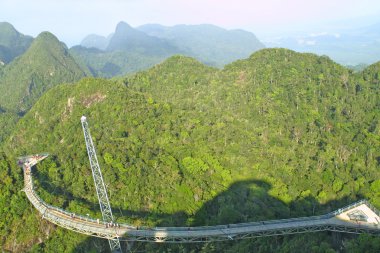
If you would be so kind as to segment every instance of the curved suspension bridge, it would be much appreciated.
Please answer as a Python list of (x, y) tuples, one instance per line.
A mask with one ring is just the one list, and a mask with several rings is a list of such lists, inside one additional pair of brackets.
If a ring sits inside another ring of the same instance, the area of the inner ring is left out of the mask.
[(111, 224), (95, 219), (71, 213), (56, 207), (50, 205), (43, 201), (34, 191), (32, 176), (32, 167), (41, 160), (47, 157), (47, 155), (37, 155), (24, 158), (21, 164), (24, 171), (24, 182), (25, 186), (24, 190), (28, 199), (41, 214), (43, 218), (62, 227), (84, 234), (112, 240), (116, 239), (130, 241), (163, 242), (180, 243), (218, 241), (280, 235), (322, 231), (333, 231), (358, 234), (361, 233), (367, 233), (380, 235), (380, 213), (369, 203), (365, 199), (325, 215), (299, 218), (286, 219), (234, 224), (212, 226), (196, 227), (157, 227), (153, 228), (141, 227), (137, 227), (126, 224)]
[(32, 175), (32, 167), (49, 155), (45, 154), (24, 157), (20, 158), (19, 163), (24, 172), (24, 190), (28, 199), (41, 214), (43, 218), (64, 228), (87, 235), (108, 239), (112, 252), (121, 252), (120, 240), (131, 241), (184, 243), (218, 241), (281, 235), (322, 231), (332, 231), (357, 234), (366, 233), (380, 235), (380, 212), (366, 200), (362, 200), (324, 215), (307, 217), (233, 224), (210, 226), (186, 227), (138, 227), (127, 224), (115, 224), (105, 186), (86, 118), (82, 116), (81, 121), (93, 177), (102, 215), (102, 220), (78, 215), (47, 204), (38, 196), (34, 190)]

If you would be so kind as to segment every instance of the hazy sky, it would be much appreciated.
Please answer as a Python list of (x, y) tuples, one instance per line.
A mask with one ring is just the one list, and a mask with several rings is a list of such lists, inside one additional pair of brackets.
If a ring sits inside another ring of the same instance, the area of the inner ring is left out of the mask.
[(0, 0), (0, 21), (7, 21), (14, 25), (17, 30), (25, 34), (35, 36), (42, 31), (48, 30), (54, 34), (69, 45), (79, 44), (84, 37), (91, 33), (106, 35), (114, 31), (116, 24), (120, 21), (124, 21), (135, 27), (146, 23), (157, 23), (165, 25), (186, 24), (197, 24), (208, 23), (220, 26), (228, 29), (237, 28), (248, 30), (258, 35), (271, 32), (290, 31), (294, 29), (303, 29), (307, 26), (325, 25), (340, 20), (349, 20), (369, 16), (373, 17), (380, 16), (380, 0), (374, 0), (229, 0), (99, 0)]

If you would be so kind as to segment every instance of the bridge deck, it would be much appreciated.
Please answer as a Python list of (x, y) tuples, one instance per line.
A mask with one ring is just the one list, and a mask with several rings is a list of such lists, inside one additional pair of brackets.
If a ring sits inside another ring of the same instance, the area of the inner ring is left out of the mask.
[(118, 224), (110, 225), (101, 221), (77, 215), (47, 204), (36, 195), (33, 186), (31, 167), (46, 157), (30, 157), (22, 162), (22, 166), (24, 170), (24, 182), (25, 186), (24, 190), (29, 200), (45, 219), (62, 227), (81, 233), (93, 236), (109, 239), (119, 238), (120, 240), (162, 242), (194, 242), (217, 241), (238, 239), (289, 234), (322, 231), (334, 231), (352, 233), (370, 233), (380, 235), (380, 221), (379, 212), (365, 200), (360, 201), (331, 213), (325, 215), (299, 218), (276, 220), (224, 225), (197, 227), (160, 227), (152, 228), (140, 227), (140, 228), (126, 224)]

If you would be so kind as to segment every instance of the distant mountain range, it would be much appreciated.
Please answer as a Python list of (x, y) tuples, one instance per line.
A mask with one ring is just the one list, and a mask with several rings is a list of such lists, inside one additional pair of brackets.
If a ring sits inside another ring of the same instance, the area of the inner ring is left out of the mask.
[(138, 71), (149, 67), (162, 61), (172, 55), (177, 54), (184, 54), (185, 52), (163, 39), (148, 35), (143, 32), (133, 28), (124, 22), (120, 22), (117, 26), (115, 32), (106, 38), (98, 35), (90, 35), (85, 38), (80, 46), (74, 46), (69, 50), (74, 57), (84, 68), (89, 68), (93, 76), (111, 77), (117, 75), (121, 75)]
[(241, 30), (226, 30), (216, 26), (210, 25), (179, 25), (172, 27), (167, 27), (159, 25), (146, 25), (135, 28), (133, 28), (124, 22), (120, 22), (117, 26), (115, 32), (106, 37), (92, 34), (83, 39), (81, 45), (72, 48), (71, 52), (77, 60), (90, 69), (95, 76), (110, 76), (126, 74), (137, 70), (146, 68), (162, 61), (171, 55), (180, 54), (193, 57), (201, 61), (206, 64), (217, 67), (221, 67), (237, 59), (246, 58), (254, 52), (265, 47), (252, 33)]
[[(115, 31), (107, 36), (92, 34), (85, 37), (79, 45), (70, 48), (70, 53), (85, 72), (89, 75), (104, 77), (120, 76), (148, 68), (173, 55), (179, 54), (195, 58), (205, 64), (219, 68), (238, 59), (246, 58), (254, 52), (265, 47), (275, 47), (288, 48), (300, 52), (309, 52), (328, 56), (338, 63), (348, 66), (352, 65), (356, 70), (380, 60), (380, 22), (358, 28), (345, 29), (332, 27), (327, 27), (325, 31), (313, 32), (300, 32), (278, 36), (267, 37), (263, 40), (264, 44), (256, 38), (255, 34), (241, 30), (228, 30), (212, 25), (178, 25), (170, 27), (157, 24), (148, 24), (133, 28), (125, 22), (120, 22), (116, 27)], [(0, 26), (0, 72), (3, 65), (10, 63), (14, 58), (23, 54), (33, 41), (32, 37), (19, 33), (10, 23), (2, 22)]]
[(206, 64), (214, 66), (221, 67), (238, 59), (247, 58), (254, 52), (265, 47), (256, 37), (254, 34), (243, 30), (227, 30), (213, 25), (209, 25), (178, 25), (171, 27), (167, 27), (159, 25), (145, 25), (137, 28), (149, 35), (158, 37), (166, 40), (185, 51), (187, 55), (195, 58)]

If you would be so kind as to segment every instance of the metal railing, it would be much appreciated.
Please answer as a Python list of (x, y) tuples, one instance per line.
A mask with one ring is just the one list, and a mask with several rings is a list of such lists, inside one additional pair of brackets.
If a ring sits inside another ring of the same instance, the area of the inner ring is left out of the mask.
[(359, 233), (368, 232), (376, 234), (380, 234), (380, 228), (357, 226), (353, 223), (335, 222), (332, 218), (346, 211), (361, 205), (365, 204), (380, 217), (379, 211), (375, 208), (366, 200), (361, 200), (324, 215), (305, 217), (262, 221), (222, 225), (190, 227), (137, 227), (126, 224), (120, 224), (120, 227), (111, 228), (107, 227), (108, 223), (78, 214), (74, 214), (60, 208), (48, 204), (41, 199), (34, 191), (32, 176), (30, 169), (28, 174), (24, 170), (25, 186), (24, 190), (29, 200), (42, 215), (45, 218), (58, 225), (77, 232), (108, 239), (118, 238), (126, 240), (147, 241), (186, 242), (195, 242), (214, 241), (249, 238), (263, 236), (269, 236), (320, 231), (334, 231), (352, 233)]
[(332, 212), (331, 213), (332, 216), (336, 216), (342, 213), (354, 208), (363, 204), (367, 204), (368, 202), (369, 201), (362, 199), (364, 200), (360, 200), (344, 207)]

